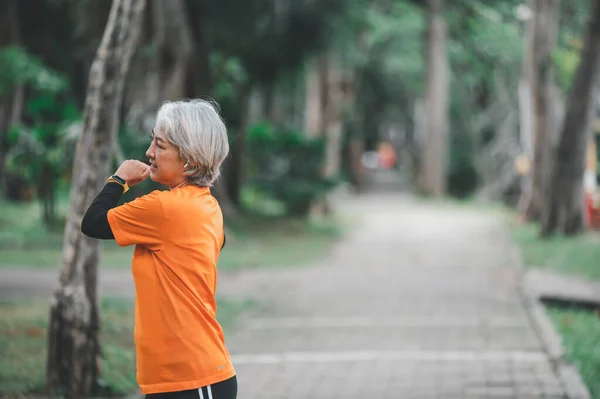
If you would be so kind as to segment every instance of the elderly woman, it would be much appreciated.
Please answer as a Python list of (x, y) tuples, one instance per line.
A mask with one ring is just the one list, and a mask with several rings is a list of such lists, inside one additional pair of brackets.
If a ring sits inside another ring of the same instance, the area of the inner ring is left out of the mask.
[[(109, 179), (84, 216), (81, 229), (88, 236), (100, 239), (115, 239), (120, 246), (135, 245), (132, 268), (136, 288), (135, 333), (138, 384), (146, 398), (172, 398), (235, 399), (237, 395), (237, 380), (224, 339), (223, 331), (217, 320), (215, 295), (217, 279), (216, 266), (220, 251), (225, 243), (222, 212), (216, 199), (211, 195), (210, 188), (219, 176), (219, 169), (229, 150), (226, 128), (220, 116), (210, 103), (202, 100), (166, 102), (158, 112), (150, 146), (146, 153), (150, 165), (134, 160), (126, 160)], [(171, 190), (153, 192), (117, 207), (120, 196), (132, 186), (148, 178), (163, 184)]]

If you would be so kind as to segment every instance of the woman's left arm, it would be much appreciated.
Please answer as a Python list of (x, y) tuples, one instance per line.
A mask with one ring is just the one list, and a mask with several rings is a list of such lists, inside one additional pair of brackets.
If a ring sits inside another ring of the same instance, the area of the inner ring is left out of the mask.
[(113, 182), (108, 182), (92, 203), (84, 215), (81, 225), (81, 229), (82, 233), (91, 238), (104, 239), (113, 239), (115, 238), (109, 223), (107, 215), (109, 210), (116, 207), (124, 189), (120, 184)]

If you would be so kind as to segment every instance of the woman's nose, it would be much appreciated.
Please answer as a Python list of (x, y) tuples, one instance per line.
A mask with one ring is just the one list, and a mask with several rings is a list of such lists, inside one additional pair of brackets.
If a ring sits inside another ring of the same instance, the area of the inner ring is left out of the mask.
[(147, 150), (145, 154), (147, 156), (145, 157), (152, 158), (153, 156), (152, 157), (153, 153), (153, 144), (151, 144)]

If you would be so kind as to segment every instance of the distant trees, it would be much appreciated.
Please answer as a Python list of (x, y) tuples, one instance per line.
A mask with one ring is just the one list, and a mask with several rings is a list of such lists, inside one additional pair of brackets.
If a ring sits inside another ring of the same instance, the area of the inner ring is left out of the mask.
[[(471, 196), (491, 200), (510, 200), (519, 189), (513, 161), (520, 152), (518, 84), (523, 56), (538, 60), (529, 66), (533, 98), (530, 114), (537, 144), (532, 168), (533, 188), (529, 211), (530, 220), (541, 216), (542, 172), (553, 155), (548, 139), (557, 122), (548, 107), (557, 108), (557, 95), (570, 81), (579, 52), (573, 46), (582, 32), (583, 2), (531, 1), (533, 12), (531, 52), (522, 54), (523, 35), (514, 14), (519, 0), (466, 1), (368, 0), (270, 0), (174, 1), (147, 0), (139, 42), (131, 62), (131, 73), (125, 84), (118, 134), (113, 143), (115, 154), (143, 159), (144, 140), (159, 103), (171, 97), (211, 97), (218, 101), (230, 131), (231, 153), (224, 166), (223, 178), (213, 191), (229, 216), (244, 210), (244, 192), (255, 171), (247, 166), (254, 161), (248, 151), (248, 132), (256, 123), (268, 121), (278, 131), (294, 130), (329, 138), (323, 166), (324, 175), (340, 177), (359, 184), (361, 152), (374, 149), (382, 138), (397, 145), (399, 166), (413, 171), (423, 192), (432, 195)], [(44, 109), (43, 130), (33, 126), (30, 103), (39, 101), (35, 92), (22, 83), (5, 93), (0, 86), (0, 174), (38, 176), (45, 184), (33, 184), (34, 178), (20, 178), (20, 184), (5, 185), (5, 197), (18, 191), (43, 199), (48, 220), (52, 220), (52, 181), (68, 181), (71, 176), (51, 161), (71, 147), (84, 104), (89, 69), (110, 11), (109, 2), (59, 2), (47, 0), (30, 0), (28, 9), (16, 0), (0, 3), (0, 44), (24, 48), (65, 83), (56, 100), (55, 119), (69, 119), (68, 125), (49, 123)], [(36, 152), (25, 144), (26, 137), (38, 137), (41, 130), (58, 133), (43, 136), (44, 154), (52, 154), (43, 168), (22, 168)], [(303, 123), (316, 115), (315, 89), (326, 102), (318, 127)], [(316, 61), (326, 66), (327, 79), (314, 80)], [(8, 139), (17, 119), (22, 140), (15, 142)], [(53, 174), (34, 174), (39, 169)]]

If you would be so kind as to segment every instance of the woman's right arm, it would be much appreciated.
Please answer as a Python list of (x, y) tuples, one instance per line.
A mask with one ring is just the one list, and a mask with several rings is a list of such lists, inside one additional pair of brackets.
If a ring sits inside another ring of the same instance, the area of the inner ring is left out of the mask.
[[(108, 212), (117, 206), (119, 200), (124, 190), (124, 186), (115, 182), (109, 181), (95, 199), (86, 212), (82, 221), (81, 230), (84, 234), (92, 238), (103, 239), (115, 239), (114, 231), (111, 227), (108, 217)], [(149, 176), (150, 168), (148, 165), (136, 160), (125, 160), (117, 170), (115, 174), (125, 181), (130, 187), (141, 182)]]

